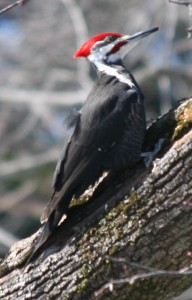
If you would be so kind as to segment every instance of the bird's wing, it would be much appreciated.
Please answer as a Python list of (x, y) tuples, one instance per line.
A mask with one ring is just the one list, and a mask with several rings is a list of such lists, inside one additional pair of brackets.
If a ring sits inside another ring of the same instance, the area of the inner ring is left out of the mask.
[(130, 88), (125, 84), (119, 82), (113, 77), (109, 77), (104, 89), (100, 86), (102, 82), (98, 82), (88, 97), (84, 105), (81, 113), (76, 123), (75, 129), (56, 168), (53, 185), (54, 189), (53, 196), (48, 205), (42, 217), (42, 222), (45, 222), (49, 217), (52, 211), (60, 206), (64, 212), (71, 199), (67, 199), (84, 191), (90, 184), (94, 183), (104, 169), (104, 160), (108, 152), (120, 139), (125, 126), (125, 118), (126, 120), (126, 127), (132, 114), (132, 106), (138, 104), (138, 95), (136, 91)]

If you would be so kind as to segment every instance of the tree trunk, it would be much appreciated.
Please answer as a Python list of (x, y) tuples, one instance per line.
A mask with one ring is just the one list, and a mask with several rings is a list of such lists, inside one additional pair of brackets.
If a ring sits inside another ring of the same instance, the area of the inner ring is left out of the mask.
[[(92, 195), (88, 194), (83, 196), (83, 204), (71, 207), (68, 217), (57, 229), (55, 233), (43, 247), (32, 263), (25, 265), (25, 261), (29, 255), (31, 246), (39, 233), (14, 245), (5, 260), (0, 263), (0, 299), (86, 299), (151, 300), (170, 299), (189, 287), (192, 283), (192, 275), (183, 275), (174, 273), (160, 274), (154, 269), (172, 271), (190, 267), (191, 262), (192, 238), (192, 108), (192, 98), (179, 103), (177, 107), (155, 121), (148, 129), (144, 146), (144, 151), (152, 151), (159, 140), (164, 138), (162, 147), (156, 159), (150, 168), (146, 168), (141, 160), (133, 169), (121, 174), (108, 176), (95, 188)], [(139, 279), (134, 275), (143, 274)], [(128, 282), (122, 282), (126, 277)], [(119, 279), (113, 283), (112, 279)]]

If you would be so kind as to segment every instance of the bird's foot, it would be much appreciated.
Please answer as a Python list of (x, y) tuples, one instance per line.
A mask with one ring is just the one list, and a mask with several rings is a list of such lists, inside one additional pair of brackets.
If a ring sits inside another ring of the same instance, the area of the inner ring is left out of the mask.
[(149, 168), (152, 163), (156, 157), (159, 152), (160, 152), (165, 141), (165, 138), (160, 138), (157, 143), (156, 143), (153, 151), (143, 152), (141, 153), (141, 157), (143, 157), (146, 168)]

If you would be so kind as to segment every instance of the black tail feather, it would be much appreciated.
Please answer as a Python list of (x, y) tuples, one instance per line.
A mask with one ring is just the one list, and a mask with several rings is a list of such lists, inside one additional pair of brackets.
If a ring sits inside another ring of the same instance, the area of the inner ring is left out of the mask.
[(62, 217), (63, 213), (62, 215), (59, 211), (54, 210), (50, 216), (48, 220), (44, 225), (39, 237), (37, 239), (34, 244), (31, 248), (30, 251), (30, 255), (28, 259), (26, 264), (27, 264), (33, 260), (38, 254), (38, 252), (51, 235), (54, 230), (57, 226)]

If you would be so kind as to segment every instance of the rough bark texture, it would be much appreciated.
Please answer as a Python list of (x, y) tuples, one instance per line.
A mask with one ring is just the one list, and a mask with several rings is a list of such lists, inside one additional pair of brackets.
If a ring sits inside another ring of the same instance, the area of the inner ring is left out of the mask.
[[(149, 128), (147, 133), (144, 147), (145, 151), (153, 150), (159, 139), (165, 138), (162, 148), (151, 168), (146, 169), (143, 162), (138, 163), (134, 170), (129, 170), (125, 173), (105, 179), (98, 186), (87, 202), (78, 207), (72, 207), (66, 221), (59, 227), (54, 235), (43, 248), (35, 260), (24, 267), (25, 261), (29, 254), (31, 245), (38, 234), (20, 242), (13, 246), (5, 260), (1, 262), (0, 271), (0, 299), (74, 299), (96, 299), (96, 297), (95, 292), (112, 279), (118, 279), (131, 276), (143, 272), (142, 268), (135, 268), (125, 263), (113, 262), (107, 256), (123, 257), (128, 262), (134, 262), (143, 265), (166, 270), (177, 270), (191, 265), (191, 257), (189, 253), (192, 249), (192, 108), (192, 98), (179, 103), (177, 107), (154, 122)], [(163, 300), (170, 299), (189, 287), (192, 283), (192, 275), (180, 276), (167, 276), (154, 277), (138, 280), (131, 284), (127, 283), (114, 285), (114, 290), (104, 289), (97, 299)]]

